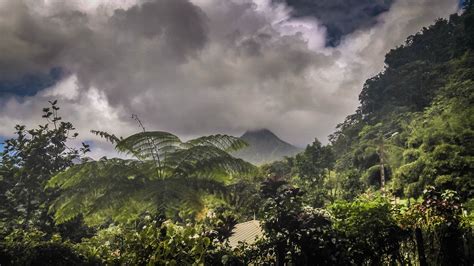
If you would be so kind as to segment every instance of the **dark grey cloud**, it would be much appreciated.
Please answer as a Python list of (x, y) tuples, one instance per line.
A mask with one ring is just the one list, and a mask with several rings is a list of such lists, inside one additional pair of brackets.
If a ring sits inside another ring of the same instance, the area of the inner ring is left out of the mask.
[(363, 30), (374, 26), (377, 22), (377, 16), (389, 10), (395, 0), (273, 0), (278, 3), (284, 2), (293, 9), (292, 15), (295, 17), (304, 17), (311, 16), (317, 18), (321, 23), (327, 27), (327, 44), (331, 46), (335, 46), (339, 44), (341, 39), (348, 34), (352, 33), (357, 30)]
[(1, 38), (0, 45), (0, 95), (16, 95), (21, 96), (34, 95), (39, 91), (53, 85), (67, 74), (67, 70), (62, 68), (62, 57), (71, 51), (72, 44), (82, 41), (84, 34), (81, 34), (85, 29), (81, 26), (88, 17), (83, 13), (78, 11), (62, 11), (58, 9), (58, 13), (46, 16), (39, 14), (23, 1), (5, 1), (0, 3), (0, 34)]
[(166, 42), (166, 46), (162, 47), (164, 53), (169, 53), (173, 56), (182, 59), (187, 55), (203, 48), (207, 40), (207, 29), (205, 15), (198, 7), (186, 0), (162, 0), (158, 1), (146, 2), (142, 4), (133, 6), (127, 10), (121, 9), (115, 10), (113, 15), (110, 19), (111, 26), (117, 34), (119, 38), (127, 36), (139, 40), (143, 38), (151, 40), (158, 40), (161, 42)]
[(57, 67), (58, 60), (64, 50), (68, 45), (72, 36), (64, 31), (59, 21), (41, 16), (31, 12), (30, 8), (22, 1), (5, 1), (0, 11), (0, 32), (1, 36), (0, 47), (0, 65), (1, 73), (0, 80), (13, 80), (29, 74), (48, 74), (53, 67)]
[[(148, 69), (150, 65), (158, 65), (171, 70), (177, 63), (181, 63), (204, 47), (207, 39), (205, 16), (199, 8), (186, 0), (156, 0), (137, 4), (127, 9), (115, 9), (110, 17), (106, 18), (106, 22), (99, 25), (90, 19), (89, 15), (77, 10), (69, 10), (70, 6), (57, 6), (46, 14), (26, 4), (26, 1), (6, 1), (0, 10), (0, 33), (2, 37), (0, 44), (0, 66), (1, 72), (0, 83), (11, 84), (20, 79), (31, 76), (42, 76), (46, 79), (52, 69), (60, 67), (70, 72), (78, 73), (84, 86), (96, 85), (101, 86), (105, 83), (112, 83), (118, 79), (128, 80), (127, 75), (138, 76), (131, 72), (127, 65), (131, 65), (136, 72)], [(25, 95), (23, 86), (16, 86), (19, 95)], [(121, 73), (122, 78), (117, 77), (117, 73)], [(9, 92), (14, 89), (10, 85)], [(148, 53), (144, 58), (143, 53)], [(121, 86), (116, 83), (116, 88)]]
[(72, 52), (68, 61), (77, 63), (70, 66), (77, 75), (82, 86), (87, 88), (93, 86), (105, 91), (112, 104), (130, 106), (130, 100), (149, 90), (159, 89), (177, 81), (176, 68), (191, 58), (197, 56), (200, 50), (204, 48), (207, 42), (207, 23), (205, 15), (200, 8), (186, 0), (156, 0), (138, 4), (125, 9), (115, 9), (108, 20), (95, 30), (88, 43), (83, 44)]

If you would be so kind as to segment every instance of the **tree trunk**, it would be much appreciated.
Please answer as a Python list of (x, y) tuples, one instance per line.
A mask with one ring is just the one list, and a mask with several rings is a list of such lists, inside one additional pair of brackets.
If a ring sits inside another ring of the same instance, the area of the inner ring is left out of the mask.
[(420, 228), (416, 228), (415, 231), (415, 238), (417, 246), (417, 249), (419, 261), (420, 266), (427, 266), (424, 247), (423, 243), (423, 239), (422, 232)]
[(279, 248), (277, 245), (276, 253), (276, 257), (277, 261), (276, 262), (276, 266), (284, 266), (285, 264), (285, 254), (286, 256), (285, 248), (280, 246)]

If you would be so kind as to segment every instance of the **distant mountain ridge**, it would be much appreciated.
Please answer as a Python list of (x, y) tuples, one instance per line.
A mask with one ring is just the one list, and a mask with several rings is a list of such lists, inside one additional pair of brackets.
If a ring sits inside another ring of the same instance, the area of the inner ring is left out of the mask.
[(232, 154), (235, 156), (243, 159), (254, 164), (259, 165), (282, 159), (286, 156), (293, 156), (303, 150), (282, 140), (268, 129), (260, 129), (256, 130), (250, 130), (245, 132), (240, 138), (250, 145)]

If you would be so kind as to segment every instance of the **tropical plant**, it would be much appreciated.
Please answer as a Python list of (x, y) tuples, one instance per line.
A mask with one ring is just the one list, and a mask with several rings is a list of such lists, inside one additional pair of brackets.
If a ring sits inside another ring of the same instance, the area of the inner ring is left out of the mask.
[(99, 131), (92, 132), (112, 142), (116, 150), (137, 159), (103, 158), (97, 161), (92, 161), (73, 166), (67, 170), (55, 176), (49, 181), (48, 186), (59, 188), (61, 193), (50, 209), (55, 212), (55, 221), (62, 224), (82, 213), (89, 224), (100, 223), (110, 217), (114, 220), (126, 222), (132, 220), (145, 211), (152, 211), (158, 213), (176, 214), (181, 209), (201, 210), (203, 206), (202, 196), (207, 193), (221, 192), (241, 174), (250, 173), (253, 169), (252, 165), (240, 159), (235, 158), (228, 153), (243, 147), (247, 144), (238, 138), (226, 135), (213, 135), (201, 137), (187, 141), (181, 141), (177, 136), (167, 132), (159, 131), (146, 131), (141, 122), (137, 119), (144, 131), (125, 138), (119, 138), (112, 134)]

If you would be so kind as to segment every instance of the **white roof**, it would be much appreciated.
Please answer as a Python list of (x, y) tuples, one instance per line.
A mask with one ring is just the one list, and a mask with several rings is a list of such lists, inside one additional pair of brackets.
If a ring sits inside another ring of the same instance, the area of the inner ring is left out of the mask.
[(233, 248), (237, 247), (239, 242), (244, 242), (248, 244), (251, 244), (255, 242), (256, 238), (262, 237), (263, 233), (260, 224), (261, 223), (257, 220), (253, 220), (237, 224), (234, 228), (232, 236), (229, 239), (229, 243), (232, 248)]

